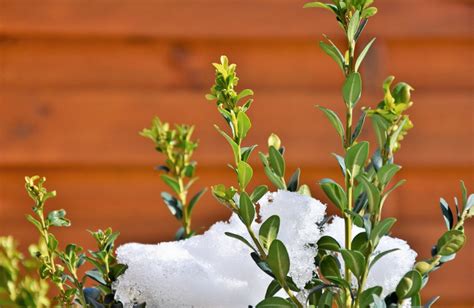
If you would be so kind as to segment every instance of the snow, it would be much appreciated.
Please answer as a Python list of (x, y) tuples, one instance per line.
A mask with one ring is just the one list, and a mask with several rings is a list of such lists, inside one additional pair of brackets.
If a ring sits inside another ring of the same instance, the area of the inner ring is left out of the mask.
[[(256, 304), (263, 299), (266, 289), (272, 278), (261, 271), (250, 257), (250, 248), (236, 239), (227, 237), (224, 232), (231, 232), (242, 236), (250, 241), (244, 226), (234, 213), (227, 222), (216, 222), (206, 233), (178, 242), (169, 242), (152, 245), (134, 243), (126, 244), (117, 249), (118, 261), (127, 264), (129, 268), (119, 279), (115, 286), (117, 299), (123, 302), (126, 307), (131, 307), (133, 303), (146, 302), (148, 307), (206, 307), (210, 308), (225, 307), (245, 307)], [(290, 274), (298, 286), (302, 287), (311, 278), (316, 247), (307, 244), (314, 244), (323, 235), (317, 225), (324, 218), (326, 206), (316, 199), (287, 191), (278, 191), (265, 194), (259, 202), (262, 221), (275, 214), (279, 216), (281, 223), (278, 238), (284, 242), (289, 252), (291, 261)], [(368, 286), (383, 285), (385, 295), (394, 290), (401, 276), (412, 267), (416, 255), (404, 241), (388, 237), (383, 237), (378, 248), (380, 252), (397, 246), (401, 250), (383, 257), (373, 268), (368, 277)], [(333, 236), (343, 245), (344, 239), (344, 221), (336, 217), (332, 224), (327, 227), (324, 232)], [(261, 223), (255, 223), (252, 227), (257, 235)]]
[[(369, 273), (367, 280), (366, 288), (377, 286), (383, 286), (382, 298), (395, 290), (398, 283), (405, 274), (413, 268), (417, 254), (409, 246), (406, 241), (388, 236), (383, 236), (372, 257), (373, 258), (379, 253), (396, 248), (400, 249), (384, 256), (374, 264)], [(341, 247), (345, 247), (344, 219), (336, 216), (324, 232), (324, 235), (328, 235), (337, 240)], [(353, 225), (353, 237), (363, 231), (363, 229)], [(342, 265), (344, 264), (343, 258), (338, 258)]]

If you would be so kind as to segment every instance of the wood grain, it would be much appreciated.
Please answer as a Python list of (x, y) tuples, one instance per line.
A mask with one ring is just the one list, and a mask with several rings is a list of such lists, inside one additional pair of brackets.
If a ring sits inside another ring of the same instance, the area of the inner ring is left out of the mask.
[[(3, 0), (0, 12), (0, 32), (7, 35), (28, 36), (100, 36), (186, 38), (271, 38), (308, 37), (323, 32), (333, 36), (340, 33), (329, 13), (301, 8), (306, 1), (276, 0), (255, 1), (251, 0), (229, 1), (207, 0), (194, 0), (183, 3), (171, 0), (128, 0), (120, 1), (119, 6), (115, 0), (90, 1), (80, 0), (59, 1), (55, 0), (43, 0), (40, 6), (33, 0)], [(473, 9), (469, 1), (458, 0), (452, 1), (432, 0), (428, 6), (424, 2), (408, 0), (398, 0), (377, 3), (380, 12), (367, 32), (371, 34), (377, 33), (386, 37), (441, 37), (446, 36), (457, 37), (470, 35), (469, 22)]]
[[(152, 91), (93, 90), (88, 91), (53, 91), (3, 92), (0, 96), (4, 104), (0, 105), (0, 112), (5, 118), (0, 124), (0, 164), (7, 165), (30, 164), (43, 164), (62, 165), (67, 164), (136, 165), (151, 164), (157, 161), (151, 143), (138, 136), (138, 131), (149, 124), (153, 115), (157, 114), (164, 120), (172, 122), (194, 123), (202, 146), (195, 157), (204, 165), (222, 165), (228, 161), (229, 149), (225, 142), (219, 138), (212, 124), (224, 125), (216, 111), (213, 103), (204, 100), (202, 93), (183, 91), (164, 92)], [(256, 101), (250, 114), (255, 124), (247, 142), (265, 145), (267, 137), (273, 132), (278, 133), (287, 147), (290, 159), (304, 165), (326, 165), (334, 162), (329, 153), (341, 150), (336, 134), (324, 116), (314, 108), (313, 104), (320, 104), (342, 112), (337, 93), (309, 92), (262, 92), (255, 95)], [(447, 93), (421, 93), (414, 98), (416, 102), (410, 113), (416, 126), (403, 144), (399, 157), (399, 163), (415, 165), (442, 165), (467, 166), (473, 162), (473, 147), (460, 140), (470, 140), (472, 133), (465, 125), (471, 121), (473, 107), (470, 93)], [(362, 101), (361, 106), (379, 100), (374, 95)], [(371, 124), (368, 123), (366, 131), (372, 132)], [(307, 123), (303, 130), (299, 123)]]

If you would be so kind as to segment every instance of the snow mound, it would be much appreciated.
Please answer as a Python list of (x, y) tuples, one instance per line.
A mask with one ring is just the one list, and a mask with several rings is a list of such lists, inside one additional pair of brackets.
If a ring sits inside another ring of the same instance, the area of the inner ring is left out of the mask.
[[(226, 236), (224, 232), (231, 232), (242, 236), (250, 241), (244, 226), (234, 213), (228, 222), (217, 222), (205, 233), (183, 241), (162, 243), (155, 245), (147, 245), (132, 243), (119, 247), (117, 253), (119, 262), (127, 264), (129, 268), (116, 284), (116, 298), (129, 307), (135, 302), (146, 302), (148, 307), (209, 307), (245, 307), (256, 304), (263, 299), (266, 289), (272, 278), (261, 271), (250, 257), (251, 249), (241, 242)], [(316, 243), (321, 236), (320, 231), (316, 224), (324, 218), (326, 207), (318, 200), (292, 192), (280, 191), (266, 194), (260, 201), (260, 213), (263, 221), (276, 213), (281, 221), (278, 238), (285, 243), (290, 254), (291, 264), (290, 272), (296, 284), (301, 287), (311, 278), (313, 257), (316, 252), (314, 247), (309, 247), (306, 243)], [(255, 223), (253, 228), (258, 235), (260, 224)]]
[[(251, 241), (244, 226), (234, 213), (227, 222), (216, 222), (206, 233), (178, 242), (169, 242), (152, 245), (129, 243), (118, 248), (117, 253), (119, 262), (127, 264), (128, 268), (115, 285), (117, 299), (129, 308), (135, 303), (147, 302), (147, 307), (157, 307), (230, 308), (254, 305), (261, 301), (272, 278), (261, 271), (250, 257), (251, 249), (240, 241), (226, 236), (225, 232), (235, 233)], [(284, 242), (289, 252), (291, 262), (290, 273), (298, 287), (302, 287), (311, 279), (317, 246), (307, 244), (315, 244), (323, 234), (333, 236), (344, 248), (344, 220), (337, 217), (321, 232), (317, 224), (323, 220), (325, 214), (326, 206), (319, 201), (310, 197), (287, 191), (279, 191), (265, 194), (259, 202), (262, 222), (272, 215), (278, 215), (281, 221), (278, 238)], [(402, 276), (411, 269), (415, 261), (416, 253), (410, 249), (405, 241), (387, 236), (383, 236), (375, 254), (394, 248), (400, 249), (385, 256), (374, 265), (368, 276), (367, 287), (378, 285), (383, 286), (383, 296), (393, 292)], [(257, 235), (261, 223), (255, 223), (252, 227)], [(363, 231), (354, 225), (353, 236)]]

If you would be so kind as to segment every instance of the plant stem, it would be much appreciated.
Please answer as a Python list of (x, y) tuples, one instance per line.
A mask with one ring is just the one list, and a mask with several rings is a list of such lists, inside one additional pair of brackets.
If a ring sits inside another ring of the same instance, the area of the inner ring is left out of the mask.
[(188, 214), (187, 205), (187, 190), (185, 190), (184, 185), (183, 179), (182, 177), (178, 175), (178, 181), (180, 192), (178, 196), (182, 205), (183, 205), (183, 214), (182, 225), (184, 229), (184, 237), (187, 238), (191, 233), (192, 232), (191, 227), (191, 218)]

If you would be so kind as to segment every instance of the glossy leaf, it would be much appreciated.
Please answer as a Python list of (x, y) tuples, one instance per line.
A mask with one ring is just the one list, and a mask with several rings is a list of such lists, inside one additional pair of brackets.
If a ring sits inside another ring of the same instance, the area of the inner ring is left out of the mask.
[(238, 129), (237, 129), (240, 140), (244, 139), (247, 135), (247, 134), (251, 127), (251, 122), (248, 116), (243, 112), (239, 112), (237, 116), (237, 125)]
[(280, 224), (280, 220), (279, 216), (275, 215), (273, 215), (263, 222), (259, 230), (259, 239), (263, 246), (266, 248), (270, 247), (271, 243), (276, 239), (279, 231)]
[(346, 169), (353, 178), (357, 177), (357, 176), (364, 167), (369, 153), (369, 143), (365, 141), (356, 144), (350, 147), (347, 151), (345, 159), (345, 163)]
[(166, 204), (172, 215), (176, 217), (176, 219), (181, 220), (183, 216), (183, 207), (180, 201), (178, 200), (170, 194), (166, 192), (161, 192), (161, 196), (165, 204)]
[(343, 56), (339, 50), (339, 49), (332, 45), (326, 44), (327, 43), (321, 41), (320, 44), (321, 49), (335, 61), (344, 73), (344, 71), (345, 61)]
[(57, 210), (51, 211), (48, 215), (47, 220), (49, 224), (49, 225), (59, 227), (69, 227), (71, 224), (70, 220), (65, 217), (66, 215), (66, 211), (62, 209), (61, 210)]
[(180, 194), (181, 190), (180, 186), (177, 180), (165, 174), (162, 174), (160, 177), (176, 194)]
[(268, 161), (270, 166), (278, 177), (284, 177), (285, 171), (285, 162), (282, 155), (275, 147), (271, 146), (269, 148), (269, 154)]
[(359, 11), (356, 11), (353, 15), (349, 23), (347, 31), (347, 35), (349, 42), (355, 40), (356, 33), (359, 27), (360, 19), (360, 15)]
[(299, 167), (292, 175), (287, 186), (287, 190), (291, 192), (295, 192), (298, 190), (301, 171)]
[(285, 280), (290, 268), (290, 261), (289, 257), (288, 252), (284, 244), (279, 240), (275, 239), (270, 246), (268, 253), (267, 260), (268, 265), (272, 271), (275, 276), (280, 282)]
[(253, 203), (257, 203), (268, 191), (268, 187), (265, 185), (261, 185), (256, 187), (250, 196), (251, 199)]
[(268, 287), (267, 288), (265, 296), (265, 298), (273, 297), (277, 292), (281, 290), (282, 287), (281, 287), (280, 283), (276, 280), (272, 280)]
[(380, 193), (375, 185), (367, 179), (365, 175), (362, 175), (357, 178), (358, 180), (363, 186), (368, 199), (369, 211), (371, 213), (375, 213), (379, 211), (380, 204), (381, 198)]
[(256, 252), (256, 249), (251, 245), (249, 241), (240, 235), (229, 232), (225, 232), (225, 236), (226, 235), (232, 238), (236, 239), (240, 241), (246, 245), (254, 251)]
[(352, 108), (356, 105), (359, 100), (361, 96), (362, 90), (362, 80), (360, 74), (356, 72), (355, 72), (353, 73), (352, 73), (347, 77), (343, 86), (343, 97), (345, 102), (348, 107)]
[(207, 188), (204, 188), (194, 195), (191, 200), (190, 199), (187, 209), (188, 216), (189, 214), (190, 216), (194, 207), (200, 199), (205, 193), (207, 190)]
[(377, 177), (380, 183), (384, 185), (388, 184), (396, 173), (401, 169), (401, 167), (397, 165), (389, 163), (383, 166), (379, 169), (377, 173)]
[(378, 261), (385, 256), (391, 253), (399, 250), (399, 248), (393, 248), (379, 253), (374, 257), (370, 263), (369, 269), (376, 264), (377, 260)]
[(320, 106), (315, 106), (318, 108), (324, 113), (329, 120), (332, 125), (336, 130), (342, 141), (343, 143), (344, 141), (344, 127), (342, 123), (337, 114), (333, 111), (327, 108)]
[(320, 185), (322, 189), (325, 193), (328, 198), (333, 202), (336, 207), (342, 211), (344, 211), (347, 207), (347, 199), (345, 191), (342, 188), (339, 184), (330, 179), (323, 179), (320, 181)]
[(440, 206), (442, 213), (444, 219), (448, 230), (451, 230), (453, 226), (454, 222), (454, 218), (451, 210), (448, 203), (447, 203), (445, 199), (441, 198), (440, 201)]
[(382, 291), (382, 287), (378, 286), (377, 286), (366, 289), (360, 295), (359, 299), (360, 307), (370, 307), (370, 304), (374, 303), (373, 295), (375, 295), (378, 297), (381, 295)]
[(283, 298), (277, 297), (269, 297), (260, 302), (256, 305), (256, 308), (293, 308), (295, 307), (292, 303), (287, 300)]
[(396, 220), (395, 218), (386, 218), (375, 225), (370, 235), (370, 241), (374, 247), (376, 247), (379, 241), (383, 236), (388, 234), (393, 225), (395, 224)]
[(340, 268), (340, 264), (339, 263), (335, 257), (331, 255), (326, 255), (321, 259), (320, 264), (320, 270), (324, 277), (332, 277), (341, 278)]
[(340, 249), (342, 250), (340, 251), (345, 263), (356, 277), (361, 277), (365, 269), (365, 258), (363, 254), (358, 251), (353, 251), (344, 249)]
[(249, 227), (253, 222), (255, 218), (255, 208), (253, 203), (250, 198), (246, 192), (242, 192), (240, 195), (239, 210), (239, 216), (244, 224)]
[(413, 270), (404, 275), (404, 276), (400, 281), (396, 288), (396, 293), (399, 299), (404, 299), (409, 298), (415, 295), (420, 291), (422, 284), (422, 278), (419, 272), (415, 270)]
[(216, 130), (227, 140), (231, 147), (234, 155), (234, 159), (236, 162), (240, 161), (239, 152), (240, 154), (240, 149), (236, 142), (229, 136), (216, 125), (215, 126)]
[(351, 137), (351, 143), (354, 143), (360, 135), (361, 132), (364, 125), (365, 121), (367, 115), (366, 112), (363, 112), (360, 117), (355, 127)]
[(374, 42), (375, 42), (376, 38), (373, 38), (365, 47), (360, 54), (356, 61), (355, 68), (356, 73), (359, 70), (360, 66), (362, 63), (364, 59), (371, 47)]
[(237, 167), (238, 177), (239, 184), (242, 190), (246, 190), (245, 189), (251, 180), (253, 176), (253, 170), (251, 166), (247, 163), (243, 161), (240, 161)]
[(458, 252), (464, 245), (466, 240), (465, 234), (461, 231), (457, 230), (451, 230), (444, 233), (442, 237), (438, 240), (437, 245), (437, 254), (444, 256), (448, 256)]
[(330, 236), (323, 236), (318, 240), (317, 244), (318, 250), (325, 250), (338, 252), (340, 249), (341, 248), (339, 244), (335, 239)]

